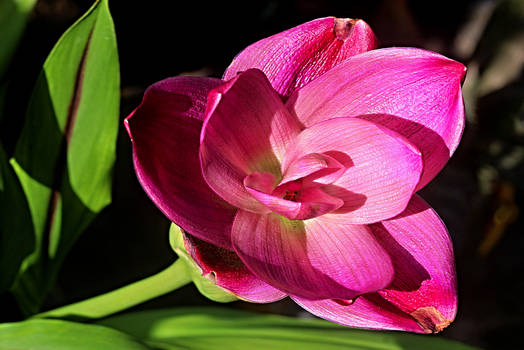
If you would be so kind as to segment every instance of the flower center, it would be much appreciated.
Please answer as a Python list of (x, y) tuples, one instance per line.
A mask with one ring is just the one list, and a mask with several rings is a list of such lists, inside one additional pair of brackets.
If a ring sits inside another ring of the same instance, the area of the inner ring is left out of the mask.
[(283, 198), (283, 199), (296, 202), (297, 200), (298, 194), (299, 196), (299, 191), (294, 191), (286, 190), (284, 195)]

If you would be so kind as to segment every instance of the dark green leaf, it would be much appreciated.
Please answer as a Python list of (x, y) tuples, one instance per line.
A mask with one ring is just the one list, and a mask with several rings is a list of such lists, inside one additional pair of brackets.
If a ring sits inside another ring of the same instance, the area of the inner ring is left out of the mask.
[(25, 125), (11, 162), (19, 178), (29, 203), (35, 235), (36, 249), (24, 262), (20, 276), (12, 290), (24, 312), (28, 314), (37, 312), (45, 296), (52, 286), (61, 263), (75, 241), (93, 219), (111, 200), (112, 167), (114, 163), (119, 109), (119, 67), (114, 28), (106, 0), (100, 0), (60, 38), (45, 62), (29, 104)]
[(28, 16), (37, 0), (1, 0), (0, 5), (0, 77), (2, 77), (6, 70), (17, 43), (23, 32)]
[(10, 288), (23, 260), (33, 250), (35, 242), (29, 209), (22, 189), (8, 161), (3, 148), (0, 143), (0, 292)]
[(120, 350), (140, 350), (151, 349), (137, 341), (128, 335), (106, 327), (95, 325), (89, 325), (59, 320), (30, 320), (25, 322), (0, 324), (0, 349), (8, 349), (13, 350), (17, 349), (50, 350), (69, 350), (73, 349), (88, 350), (99, 350), (103, 349)]
[(159, 349), (226, 349), (230, 350), (243, 349), (306, 349), (387, 350), (399, 350), (403, 349), (418, 350), (473, 350), (471, 347), (435, 336), (419, 335), (396, 332), (382, 332), (351, 329), (321, 320), (313, 319), (299, 319), (270, 315), (262, 315), (221, 308), (185, 308), (173, 310), (158, 310), (133, 313), (112, 317), (98, 323), (130, 334)]

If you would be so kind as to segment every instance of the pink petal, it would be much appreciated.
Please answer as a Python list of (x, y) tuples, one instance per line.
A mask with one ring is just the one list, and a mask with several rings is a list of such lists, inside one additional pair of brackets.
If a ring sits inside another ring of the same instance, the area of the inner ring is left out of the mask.
[(287, 295), (272, 287), (252, 274), (233, 251), (215, 246), (188, 234), (184, 232), (184, 243), (186, 249), (193, 259), (201, 268), (204, 276), (214, 281), (215, 284), (230, 291), (238, 297), (247, 301), (259, 303), (267, 303), (276, 301), (283, 298)]
[(230, 229), (236, 210), (214, 193), (202, 178), (198, 153), (199, 139), (207, 93), (222, 82), (218, 79), (191, 77), (177, 77), (164, 80), (149, 87), (140, 106), (126, 119), (125, 124), (133, 144), (133, 157), (137, 176), (145, 191), (157, 206), (167, 217), (185, 230), (202, 239), (223, 247), (231, 247), (230, 238)]
[(383, 291), (379, 292), (382, 296), (401, 310), (417, 319), (426, 332), (436, 332), (441, 330), (451, 323), (455, 317), (457, 309), (457, 286), (452, 243), (446, 228), (434, 210), (416, 194), (405, 211), (395, 218), (370, 226), (376, 238), (388, 252), (392, 258), (395, 269), (395, 281)]
[(280, 178), (280, 161), (288, 143), (298, 134), (300, 127), (295, 117), (291, 116), (267, 80), (263, 73), (255, 69), (250, 69), (223, 85), (215, 89), (209, 94), (205, 120), (201, 135), (200, 158), (204, 178), (211, 188), (225, 200), (234, 206), (253, 211), (262, 210), (260, 204), (244, 189), (243, 180), (251, 172), (270, 172)]
[(353, 304), (332, 300), (309, 301), (299, 297), (292, 297), (296, 302), (310, 312), (320, 317), (349, 326), (364, 328), (402, 330), (424, 333), (437, 333), (450, 324), (456, 315), (457, 305), (456, 277), (453, 256), (452, 245), (446, 229), (436, 213), (419, 197), (415, 195), (404, 212), (395, 218), (370, 226), (374, 235), (391, 257), (395, 271), (395, 277), (392, 283), (384, 290), (359, 297)]
[(322, 184), (330, 184), (337, 180), (345, 171), (347, 168), (333, 157), (326, 154), (312, 153), (304, 156), (292, 162), (285, 171), (282, 183), (283, 183), (307, 177), (307, 180)]
[(273, 87), (283, 96), (289, 96), (295, 91), (349, 57), (376, 48), (377, 44), (376, 38), (370, 27), (363, 20), (343, 19), (330, 17), (314, 20), (259, 41), (251, 45), (239, 54), (235, 58), (224, 74), (224, 79), (231, 79), (239, 72), (252, 68), (261, 69), (267, 76)]
[(346, 326), (369, 329), (390, 330), (398, 330), (422, 333), (422, 329), (414, 319), (396, 308), (388, 302), (383, 299), (376, 293), (371, 293), (357, 298), (354, 302), (348, 301), (327, 299), (323, 300), (309, 300), (304, 298), (291, 296), (294, 301), (306, 310), (317, 316), (327, 320), (341, 324)]
[(253, 273), (271, 285), (287, 293), (310, 299), (318, 299), (333, 298), (350, 299), (367, 292), (372, 292), (383, 288), (389, 284), (393, 276), (393, 270), (389, 256), (373, 237), (366, 226), (354, 225), (322, 224), (317, 218), (304, 221), (292, 221), (275, 214), (260, 215), (240, 210), (235, 219), (232, 230), (232, 239), (234, 248), (240, 258)]
[(342, 176), (332, 184), (322, 188), (327, 194), (343, 199), (344, 205), (332, 213), (324, 215), (319, 219), (342, 224), (361, 224), (377, 222), (395, 216), (404, 210), (412, 195), (418, 182), (422, 169), (422, 160), (419, 152), (411, 143), (398, 134), (378, 124), (356, 118), (337, 118), (318, 123), (304, 130), (289, 147), (282, 165), (284, 170), (303, 154), (333, 152), (347, 168)]
[[(332, 211), (342, 206), (345, 203), (340, 199), (331, 196), (322, 191), (318, 186), (304, 187), (300, 184), (292, 183), (288, 183), (273, 191), (274, 186), (267, 186), (275, 181), (275, 175), (268, 173), (254, 173), (247, 176), (244, 181), (244, 186), (249, 193), (270, 210), (262, 213), (266, 215), (270, 211), (281, 215), (291, 220), (304, 220), (316, 217)], [(284, 195), (290, 191), (296, 193), (297, 198), (293, 200), (285, 199)]]
[(422, 151), (424, 162), (424, 171), (418, 189), (428, 183), (443, 167), (458, 145), (464, 126), (464, 110), (460, 86), (465, 74), (465, 67), (459, 63), (432, 52), (410, 48), (390, 48), (371, 51), (349, 58), (292, 95), (287, 102), (287, 107), (294, 111), (304, 125), (308, 127), (320, 121), (337, 117), (360, 116), (370, 114), (382, 114), (378, 116), (370, 116), (366, 118), (376, 121), (405, 136)]

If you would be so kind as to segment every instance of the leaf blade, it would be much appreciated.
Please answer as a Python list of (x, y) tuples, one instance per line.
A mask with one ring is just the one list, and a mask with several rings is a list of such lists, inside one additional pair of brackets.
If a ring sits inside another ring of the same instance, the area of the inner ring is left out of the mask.
[(12, 290), (24, 312), (30, 314), (37, 312), (45, 296), (52, 286), (61, 264), (72, 245), (93, 219), (111, 200), (112, 169), (115, 159), (116, 140), (118, 127), (120, 77), (114, 27), (106, 0), (98, 0), (82, 17), (65, 32), (46, 59), (29, 104), (26, 122), (11, 162), (19, 178), (29, 203), (35, 233), (36, 247), (33, 253), (24, 261), (18, 281)]
[(222, 308), (208, 308), (202, 307), (156, 310), (124, 314), (100, 321), (98, 323), (130, 334), (147, 343), (162, 349), (182, 348), (195, 349), (273, 349), (344, 349), (391, 350), (416, 349), (435, 350), (445, 348), (449, 350), (473, 350), (472, 347), (438, 337), (395, 332), (383, 332), (352, 329), (317, 319), (301, 319), (270, 315), (259, 315), (247, 312)]
[(0, 143), (0, 268), (0, 292), (10, 288), (15, 278), (24, 258), (33, 250), (35, 244), (28, 204), (26, 200), (20, 184), (15, 174), (8, 161), (4, 149)]
[(129, 335), (117, 331), (103, 326), (83, 324), (59, 320), (30, 320), (25, 322), (0, 324), (0, 348), (5, 349), (63, 350), (70, 349), (96, 350), (101, 349), (130, 350), (144, 350), (150, 348), (142, 344)]

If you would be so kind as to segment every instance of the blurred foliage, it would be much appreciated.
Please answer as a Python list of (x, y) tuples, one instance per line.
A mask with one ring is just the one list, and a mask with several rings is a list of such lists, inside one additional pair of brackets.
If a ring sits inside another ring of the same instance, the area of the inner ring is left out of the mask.
[(0, 3), (0, 37), (2, 40), (2, 44), (0, 47), (0, 78), (2, 77), (10, 62), (13, 53), (25, 27), (28, 17), (36, 2), (36, 0), (2, 0)]
[(60, 320), (30, 320), (17, 323), (0, 324), (0, 347), (4, 349), (62, 350), (68, 349), (152, 349), (160, 350), (183, 349), (270, 349), (317, 349), (336, 350), (341, 349), (352, 350), (417, 350), (422, 347), (427, 350), (447, 349), (452, 350), (474, 350), (473, 348), (459, 343), (437, 338), (397, 332), (379, 332), (354, 330), (321, 320), (309, 320), (256, 314), (219, 308), (183, 308), (179, 309), (168, 309), (126, 314), (110, 318), (95, 324), (82, 324)]
[(194, 308), (164, 309), (133, 313), (115, 316), (98, 323), (135, 336), (145, 343), (159, 349), (197, 349), (206, 350), (227, 348), (232, 350), (253, 349), (314, 349), (333, 350), (337, 349), (358, 350), (417, 350), (423, 348), (427, 350), (447, 349), (452, 350), (473, 350), (472, 347), (440, 338), (399, 332), (381, 332), (352, 329), (322, 320), (292, 318), (273, 315), (263, 315), (222, 308)]

